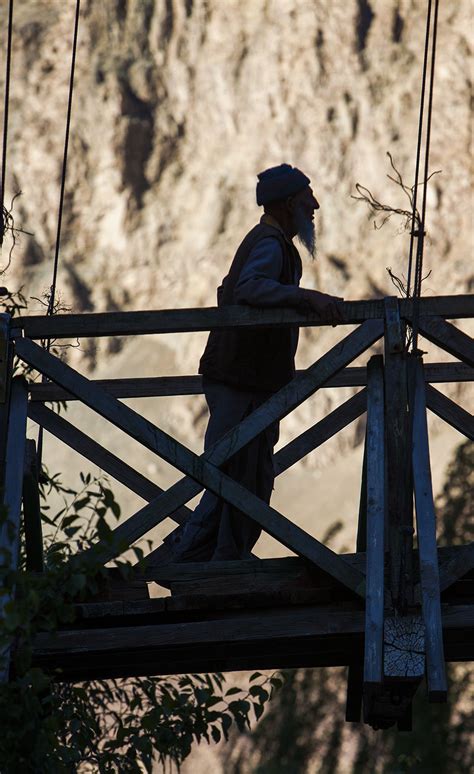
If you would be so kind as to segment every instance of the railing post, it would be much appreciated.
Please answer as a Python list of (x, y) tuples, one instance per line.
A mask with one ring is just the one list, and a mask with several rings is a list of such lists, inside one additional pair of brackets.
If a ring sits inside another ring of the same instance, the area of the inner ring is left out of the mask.
[(397, 612), (403, 614), (409, 605), (413, 603), (413, 500), (410, 456), (406, 353), (404, 351), (404, 332), (400, 318), (398, 300), (394, 297), (387, 297), (385, 301), (385, 351), (384, 355), (386, 444), (387, 458), (387, 491), (389, 570), (389, 584), (393, 606)]
[[(20, 534), (20, 518), (24, 462), (26, 438), (27, 406), (28, 393), (26, 380), (22, 377), (16, 377), (12, 381), (6, 450), (6, 458), (3, 497), (3, 517), (0, 529), (0, 561), (3, 566), (3, 572), (7, 573), (16, 570), (18, 566)], [(5, 644), (0, 651), (0, 682), (8, 681), (10, 654), (10, 644)], [(0, 617), (4, 612), (6, 604), (14, 597), (14, 584), (7, 588), (3, 588), (0, 597)]]
[(4, 484), (6, 451), (9, 411), (13, 358), (13, 349), (10, 336), (11, 324), (11, 316), (7, 313), (0, 313), (0, 489), (2, 489)]
[(432, 488), (426, 410), (426, 400), (422, 358), (416, 364), (416, 376), (413, 406), (413, 448), (412, 457), (416, 510), (422, 605), (425, 632), (426, 654), (426, 665), (429, 701), (442, 703), (447, 697), (447, 684), (445, 666), (441, 612), (439, 573), (436, 537), (436, 519)]
[(36, 442), (30, 438), (26, 443), (23, 483), (23, 503), (26, 558), (26, 570), (34, 572), (43, 572), (43, 546), (39, 486), (39, 474), (37, 461)]
[(368, 363), (367, 444), (367, 552), (364, 675), (364, 720), (369, 723), (373, 715), (373, 706), (377, 696), (381, 694), (383, 679), (383, 647), (385, 586), (384, 581), (385, 488), (385, 451), (383, 361), (382, 355), (374, 355)]

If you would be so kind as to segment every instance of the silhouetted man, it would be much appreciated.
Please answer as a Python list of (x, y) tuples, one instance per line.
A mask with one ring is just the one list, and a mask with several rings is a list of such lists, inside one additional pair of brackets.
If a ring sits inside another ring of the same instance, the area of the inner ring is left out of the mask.
[[(309, 178), (296, 168), (283, 164), (258, 174), (257, 203), (265, 208), (259, 223), (246, 236), (237, 251), (228, 273), (217, 292), (218, 306), (245, 304), (257, 307), (292, 307), (302, 311), (319, 313), (334, 324), (341, 321), (338, 303), (343, 299), (299, 287), (302, 271), (301, 258), (292, 240), (296, 236), (314, 258), (315, 254), (314, 212), (320, 208), (311, 188)], [(210, 414), (205, 440), (206, 450), (294, 377), (298, 328), (248, 329), (212, 330), (199, 366)], [(176, 561), (198, 561), (249, 558), (262, 529), (257, 523), (207, 490), (192, 516), (166, 540)], [(278, 439), (280, 425), (276, 422), (229, 460), (221, 470), (269, 504), (274, 481), (273, 449)]]

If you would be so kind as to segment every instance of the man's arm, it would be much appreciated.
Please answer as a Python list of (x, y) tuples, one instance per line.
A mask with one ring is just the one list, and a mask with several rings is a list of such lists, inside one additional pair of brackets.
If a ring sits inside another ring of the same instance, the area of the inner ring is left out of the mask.
[(261, 239), (251, 252), (234, 289), (234, 299), (237, 304), (244, 304), (263, 307), (281, 307), (289, 306), (304, 312), (315, 312), (329, 319), (334, 323), (341, 322), (342, 318), (337, 302), (343, 299), (308, 289), (300, 288), (298, 284), (288, 285), (278, 282), (282, 269), (283, 255), (280, 243), (272, 237)]
[(287, 285), (278, 281), (282, 271), (283, 257), (282, 249), (277, 239), (268, 237), (260, 240), (251, 252), (234, 288), (234, 299), (237, 304), (245, 304), (264, 307), (298, 306), (298, 294), (299, 288), (297, 284)]

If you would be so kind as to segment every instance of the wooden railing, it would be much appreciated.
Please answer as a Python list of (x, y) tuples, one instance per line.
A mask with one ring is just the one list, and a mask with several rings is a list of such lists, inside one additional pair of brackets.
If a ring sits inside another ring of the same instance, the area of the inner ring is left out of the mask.
[[(26, 439), (26, 416), (141, 496), (147, 503), (115, 528), (112, 542), (97, 541), (91, 550), (105, 564), (168, 517), (181, 524), (190, 514), (186, 504), (205, 487), (260, 524), (265, 531), (365, 602), (365, 661), (360, 674), (349, 673), (349, 685), (363, 684), (365, 718), (370, 722), (382, 712), (380, 701), (387, 682), (408, 676), (418, 681), (426, 669), (430, 699), (443, 700), (446, 694), (440, 599), (440, 592), (474, 566), (474, 545), (464, 546), (439, 568), (436, 541), (436, 522), (431, 483), (426, 416), (427, 407), (466, 436), (474, 440), (474, 416), (434, 388), (431, 383), (474, 381), (474, 344), (471, 338), (445, 319), (474, 318), (474, 296), (451, 296), (420, 299), (419, 331), (423, 337), (458, 359), (454, 362), (423, 363), (419, 354), (405, 354), (405, 328), (410, 325), (414, 302), (392, 298), (342, 303), (344, 325), (358, 326), (200, 456), (119, 400), (126, 397), (197, 394), (203, 391), (199, 376), (90, 380), (41, 347), (34, 340), (136, 335), (244, 327), (318, 326), (328, 324), (315, 316), (304, 316), (290, 309), (259, 310), (248, 307), (25, 317), (12, 319), (1, 316), (0, 449), (5, 501), (16, 532), (1, 531), (0, 544), (17, 557)], [(366, 551), (366, 569), (340, 556), (221, 471), (226, 461), (273, 423), (285, 417), (320, 388), (358, 386), (361, 390), (274, 455), (278, 475), (367, 411), (367, 428), (357, 551)], [(180, 471), (184, 476), (165, 491), (46, 406), (45, 402), (79, 400)], [(405, 660), (393, 658), (394, 639), (405, 643), (407, 630), (424, 639), (425, 657), (413, 660), (407, 650)], [(48, 378), (46, 383), (36, 384), (11, 375), (13, 355)], [(351, 363), (383, 337), (385, 354), (372, 357), (366, 367), (350, 367)], [(412, 491), (415, 495), (419, 554), (419, 582), (414, 580)], [(38, 557), (38, 530), (33, 517), (25, 521), (28, 551)], [(148, 576), (170, 559), (163, 545), (148, 555)], [(421, 601), (422, 617), (413, 611)], [(383, 571), (388, 554), (389, 574)], [(351, 704), (347, 717), (357, 713)]]

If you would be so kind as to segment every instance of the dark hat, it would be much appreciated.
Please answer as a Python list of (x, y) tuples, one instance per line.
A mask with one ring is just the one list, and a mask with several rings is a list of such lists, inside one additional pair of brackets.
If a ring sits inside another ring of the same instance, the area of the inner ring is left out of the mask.
[(258, 181), (256, 189), (257, 205), (264, 205), (273, 201), (281, 200), (296, 194), (306, 188), (310, 183), (310, 179), (302, 172), (299, 169), (288, 164), (282, 164), (278, 166), (270, 168), (258, 174)]

